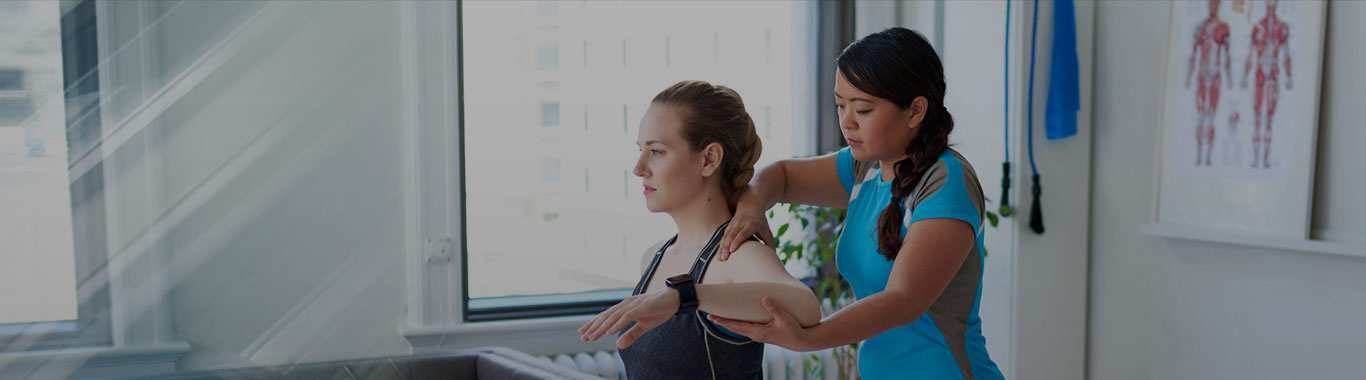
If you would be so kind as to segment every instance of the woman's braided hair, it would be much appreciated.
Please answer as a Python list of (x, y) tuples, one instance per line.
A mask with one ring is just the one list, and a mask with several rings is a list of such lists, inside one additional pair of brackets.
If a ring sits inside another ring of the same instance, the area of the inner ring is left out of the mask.
[(890, 260), (894, 259), (901, 247), (901, 232), (905, 203), (913, 188), (948, 148), (950, 135), (954, 127), (953, 117), (943, 104), (946, 88), (942, 64), (932, 45), (919, 33), (904, 28), (894, 27), (863, 37), (846, 47), (836, 60), (838, 69), (853, 86), (866, 93), (890, 101), (902, 110), (908, 109), (916, 98), (923, 97), (928, 103), (917, 135), (903, 148), (907, 158), (894, 165), (895, 180), (891, 187), (892, 201), (884, 209), (878, 219), (878, 252)]
[(682, 135), (695, 151), (699, 151), (714, 142), (721, 145), (723, 152), (720, 168), (721, 190), (726, 198), (729, 209), (733, 213), (740, 196), (754, 174), (754, 167), (762, 151), (762, 144), (756, 132), (754, 122), (746, 111), (740, 95), (731, 88), (695, 80), (688, 80), (677, 83), (662, 91), (653, 99), (652, 103), (682, 107), (684, 117)]

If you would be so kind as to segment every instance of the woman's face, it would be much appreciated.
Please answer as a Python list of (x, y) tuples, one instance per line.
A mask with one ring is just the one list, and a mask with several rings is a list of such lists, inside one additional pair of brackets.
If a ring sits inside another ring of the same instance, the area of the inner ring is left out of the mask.
[(651, 104), (642, 118), (637, 143), (641, 151), (632, 173), (642, 178), (646, 206), (652, 212), (668, 212), (688, 203), (707, 189), (707, 177), (715, 173), (714, 165), (708, 165), (705, 151), (695, 152), (682, 136), (683, 118), (682, 109), (676, 106), (664, 104)]
[(895, 159), (905, 154), (906, 147), (913, 137), (917, 127), (923, 117), (923, 105), (918, 101), (906, 109), (901, 109), (888, 100), (870, 95), (853, 86), (838, 69), (834, 90), (840, 129), (856, 159), (866, 161)]

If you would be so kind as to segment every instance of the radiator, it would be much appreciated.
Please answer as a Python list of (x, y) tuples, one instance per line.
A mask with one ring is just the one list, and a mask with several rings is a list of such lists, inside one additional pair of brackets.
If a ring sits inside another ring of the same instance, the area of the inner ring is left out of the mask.
[[(765, 345), (764, 378), (768, 380), (840, 380), (833, 353), (830, 349), (805, 353), (794, 352), (774, 345)], [(623, 362), (616, 351), (597, 351), (593, 352), (565, 353), (552, 356), (539, 356), (539, 358), (556, 365), (612, 380), (626, 380), (626, 374)], [(820, 360), (809, 360), (812, 368), (808, 368), (808, 361), (813, 355)]]

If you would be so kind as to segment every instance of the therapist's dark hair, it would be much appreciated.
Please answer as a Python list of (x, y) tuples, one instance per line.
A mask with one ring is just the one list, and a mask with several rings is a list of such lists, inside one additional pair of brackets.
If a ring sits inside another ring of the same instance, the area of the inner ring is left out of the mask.
[(720, 167), (720, 185), (730, 211), (734, 213), (740, 196), (755, 173), (754, 166), (762, 152), (762, 144), (756, 132), (755, 124), (748, 113), (738, 92), (728, 87), (697, 80), (686, 80), (677, 83), (662, 91), (651, 102), (655, 104), (664, 104), (680, 107), (684, 110), (682, 135), (696, 153), (712, 143), (719, 143), (722, 148), (722, 157)]
[[(852, 85), (865, 93), (888, 100), (904, 111), (919, 97), (924, 97), (928, 104), (918, 132), (905, 148), (908, 158), (894, 165), (895, 180), (891, 187), (893, 197), (909, 201), (911, 191), (925, 173), (948, 148), (949, 135), (955, 126), (952, 116), (943, 104), (946, 88), (942, 63), (931, 44), (919, 33), (904, 28), (894, 27), (864, 37), (848, 45), (837, 58), (836, 63), (839, 70)], [(878, 218), (878, 252), (890, 260), (895, 259), (902, 243), (901, 234), (905, 202), (890, 202)]]

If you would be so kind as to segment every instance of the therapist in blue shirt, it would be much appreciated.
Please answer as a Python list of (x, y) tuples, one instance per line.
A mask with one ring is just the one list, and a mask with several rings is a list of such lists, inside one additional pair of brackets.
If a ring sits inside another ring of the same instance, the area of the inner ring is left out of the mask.
[(778, 202), (847, 208), (847, 215), (836, 253), (837, 268), (850, 285), (857, 300), (813, 326), (803, 327), (783, 308), (765, 298), (764, 306), (774, 318), (768, 323), (753, 323), (711, 316), (716, 323), (752, 339), (804, 352), (861, 342), (858, 362), (859, 374), (865, 379), (1003, 379), (1002, 374), (988, 355), (978, 315), (983, 264), (983, 193), (972, 166), (947, 144), (955, 122), (943, 103), (946, 90), (942, 62), (924, 36), (904, 28), (891, 28), (854, 41), (839, 54), (834, 92), (840, 128), (849, 146), (824, 156), (783, 160), (763, 168), (750, 183), (727, 230), (720, 259), (756, 232), (769, 243), (773, 241), (764, 212)]

